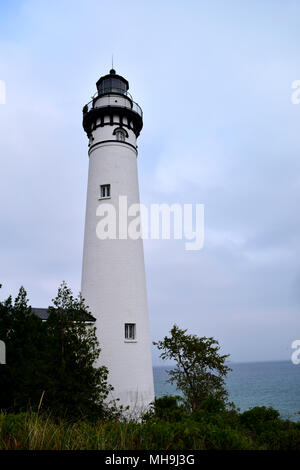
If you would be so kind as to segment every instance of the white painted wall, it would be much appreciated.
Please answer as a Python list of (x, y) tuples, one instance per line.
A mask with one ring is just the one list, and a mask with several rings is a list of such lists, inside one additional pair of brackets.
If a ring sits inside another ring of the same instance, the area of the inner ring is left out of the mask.
[(112, 94), (102, 96), (98, 98), (95, 102), (94, 106), (97, 108), (98, 107), (113, 106), (122, 106), (127, 107), (130, 109), (132, 108), (130, 99), (125, 96), (122, 96), (118, 94), (114, 94), (110, 93)]
[[(106, 125), (102, 127), (98, 127), (92, 132), (92, 136), (94, 140), (92, 141), (91, 145), (98, 144), (100, 145), (102, 141), (111, 140), (116, 140), (116, 136), (112, 134), (115, 129), (120, 127), (120, 125), (116, 125), (110, 126), (111, 125)], [(124, 127), (128, 134), (128, 139), (126, 139), (126, 142), (129, 143), (135, 147), (136, 147), (136, 139), (135, 135), (133, 131), (127, 127)], [(119, 145), (117, 141), (115, 145)], [(134, 152), (135, 154), (136, 156), (136, 152)], [(128, 147), (127, 145), (126, 148)]]
[[(118, 195), (128, 195), (128, 205), (139, 202), (139, 193), (137, 167), (137, 149), (116, 140), (113, 131), (117, 126), (106, 125), (93, 130), (93, 147), (89, 153), (89, 167), (82, 279), (82, 293), (92, 313), (97, 319), (96, 325), (100, 344), (102, 349), (100, 363), (106, 365), (110, 371), (109, 382), (115, 387), (114, 398), (120, 398), (120, 403), (126, 406), (130, 404), (131, 410), (145, 408), (154, 398), (153, 379), (149, 327), (143, 246), (142, 240), (99, 240), (96, 235), (96, 226), (100, 219), (96, 214), (99, 204), (112, 202), (118, 210)], [(136, 323), (137, 337), (136, 342), (125, 342), (124, 323)], [(101, 184), (111, 184), (111, 198), (99, 201)], [(126, 141), (135, 147), (136, 143), (135, 134), (126, 127), (129, 137)], [(105, 143), (107, 139), (115, 142)]]

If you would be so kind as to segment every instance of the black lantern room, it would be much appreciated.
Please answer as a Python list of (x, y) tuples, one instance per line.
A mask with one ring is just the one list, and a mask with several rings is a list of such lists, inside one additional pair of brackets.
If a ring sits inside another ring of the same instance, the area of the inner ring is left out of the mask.
[(98, 95), (108, 94), (109, 93), (126, 94), (129, 88), (129, 82), (121, 76), (116, 74), (116, 71), (113, 69), (111, 69), (109, 74), (104, 76), (99, 79), (96, 85), (98, 91)]

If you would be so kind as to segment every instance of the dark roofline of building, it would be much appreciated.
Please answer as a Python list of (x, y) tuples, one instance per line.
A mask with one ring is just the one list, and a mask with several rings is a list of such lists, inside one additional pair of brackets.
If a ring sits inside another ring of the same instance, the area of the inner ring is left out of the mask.
[[(49, 315), (49, 311), (48, 308), (32, 308), (32, 313), (39, 317), (40, 319), (44, 321), (48, 319)], [(83, 312), (83, 318), (84, 322), (89, 323), (93, 323), (97, 320), (92, 315), (85, 312)]]

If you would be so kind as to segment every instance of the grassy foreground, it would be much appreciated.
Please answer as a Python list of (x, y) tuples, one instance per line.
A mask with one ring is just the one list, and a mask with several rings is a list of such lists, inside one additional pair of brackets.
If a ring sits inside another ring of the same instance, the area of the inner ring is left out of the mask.
[(192, 416), (184, 418), (175, 413), (172, 417), (152, 417), (145, 422), (107, 422), (109, 423), (79, 421), (75, 423), (69, 423), (63, 420), (55, 420), (48, 416), (30, 412), (17, 414), (0, 414), (0, 450), (7, 450), (242, 450), (300, 450), (300, 422), (296, 423), (280, 420), (275, 410), (260, 407), (240, 414), (235, 411), (216, 413), (197, 412)]

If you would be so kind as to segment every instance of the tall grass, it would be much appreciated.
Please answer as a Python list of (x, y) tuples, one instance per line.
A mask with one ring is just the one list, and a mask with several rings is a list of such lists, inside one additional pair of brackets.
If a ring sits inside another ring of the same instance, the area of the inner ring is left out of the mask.
[[(89, 422), (84, 420), (72, 423), (62, 419), (55, 419), (49, 415), (31, 412), (15, 414), (0, 413), (0, 450), (152, 450), (246, 450), (263, 449), (300, 450), (300, 423), (294, 423), (277, 419), (262, 421), (259, 417), (255, 408), (250, 412), (240, 415), (236, 413), (218, 414), (206, 417), (200, 412), (193, 417), (182, 418), (178, 421), (169, 421), (157, 418), (144, 422), (131, 421)], [(268, 410), (258, 409), (266, 418)]]
[(83, 421), (71, 423), (62, 420), (58, 421), (44, 415), (29, 412), (16, 415), (0, 413), (0, 449), (46, 450), (92, 450), (125, 449), (128, 444), (128, 437), (133, 434), (130, 428), (133, 424), (121, 423), (91, 423)]
[(203, 443), (201, 438), (195, 430), (173, 423), (165, 423), (159, 422), (155, 423), (127, 422), (110, 422), (106, 423), (100, 422), (93, 423), (82, 421), (74, 423), (68, 423), (62, 420), (58, 421), (44, 415), (29, 412), (18, 414), (0, 414), (0, 450), (119, 450), (138, 450), (181, 449), (186, 448), (195, 449), (204, 449)]

